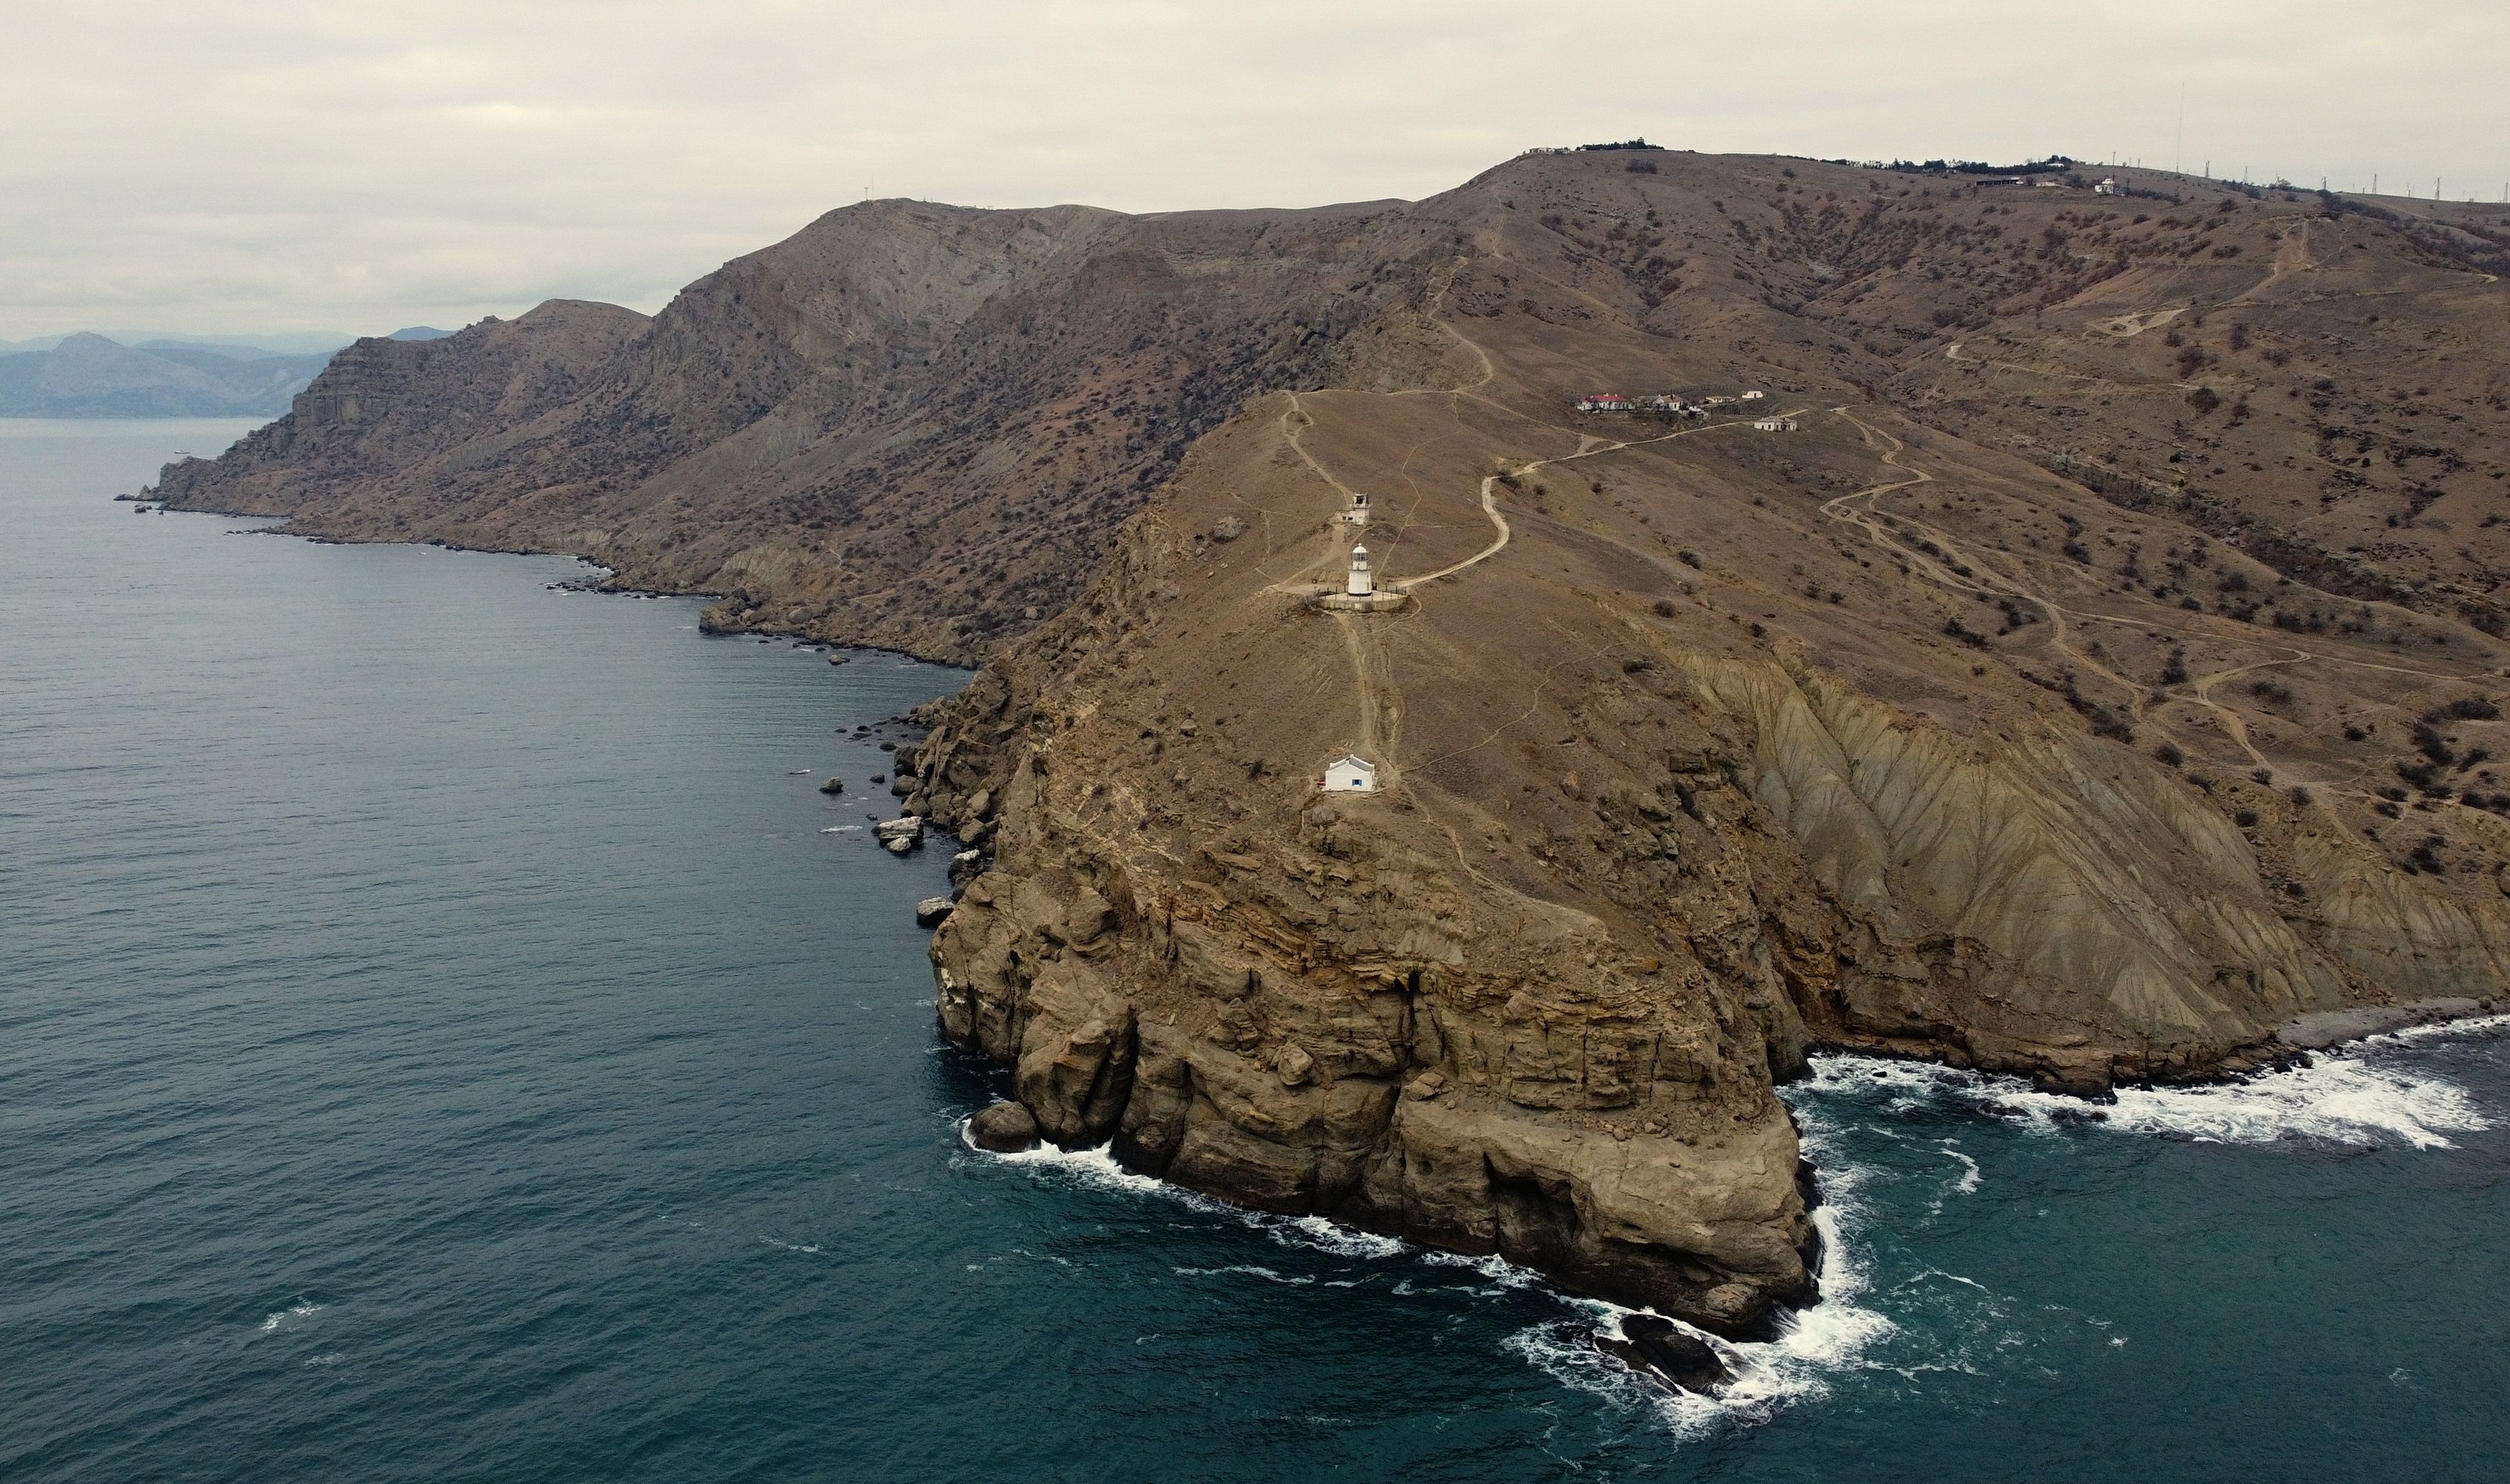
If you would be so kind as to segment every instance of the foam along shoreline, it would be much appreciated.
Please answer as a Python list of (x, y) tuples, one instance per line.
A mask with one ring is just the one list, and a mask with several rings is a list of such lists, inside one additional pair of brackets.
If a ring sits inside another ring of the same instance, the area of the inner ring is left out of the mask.
[(2510, 1031), (2510, 1014), (2486, 1018), (2436, 1020), (2366, 1036), (2341, 1053), (2298, 1056), (2290, 1064), (2216, 1083), (2166, 1087), (2119, 1087), (2112, 1103), (2096, 1106), (2067, 1094), (2040, 1092), (2028, 1082), (1925, 1063), (1848, 1054), (1817, 1054), (1810, 1077), (1797, 1086), (1808, 1094), (1867, 1101), (1951, 1103), (2043, 1133), (2096, 1127), (2154, 1136), (2203, 1142), (2257, 1144), (2300, 1140), (2354, 1147), (2407, 1146), (2424, 1150), (2454, 1148), (2452, 1136), (2495, 1128), (2495, 1120), (2456, 1082), (2411, 1064), (2396, 1064), (2377, 1053), (2434, 1039)]
[[(1774, 1337), (1758, 1341), (1732, 1341), (1661, 1315), (1562, 1291), (1537, 1272), (1494, 1255), (1462, 1254), (1349, 1228), (1320, 1216), (1289, 1217), (1244, 1208), (1126, 1169), (1114, 1157), (1111, 1144), (1068, 1152), (1047, 1142), (1011, 1154), (984, 1150), (971, 1139), (970, 1115), (957, 1119), (953, 1129), (966, 1151), (983, 1161), (1050, 1171), (1096, 1189), (1160, 1197), (1198, 1212), (1231, 1219), (1284, 1246), (1370, 1261), (1408, 1256), (1427, 1269), (1464, 1270), (1483, 1280), (1474, 1290), (1489, 1295), (1537, 1288), (1574, 1312), (1508, 1336), (1502, 1346), (1561, 1383), (1654, 1414), (1679, 1435), (1696, 1435), (1720, 1425), (1764, 1423), (1785, 1404), (1827, 1394), (1826, 1374), (1851, 1366), (1870, 1345), (1896, 1330), (1889, 1318), (1855, 1302), (1870, 1286), (1845, 1230), (1856, 1213), (1856, 1171), (1824, 1168), (1823, 1202), (1810, 1215), (1823, 1238), (1816, 1271), (1821, 1298), (1809, 1308), (1781, 1310)], [(1622, 1336), (1622, 1320), (1644, 1314), (1661, 1317), (1714, 1349), (1732, 1376), (1713, 1396), (1675, 1389), (1609, 1354), (1594, 1342)], [(1259, 1273), (1274, 1281), (1300, 1281), (1240, 1264), (1221, 1271)]]
[(2439, 1025), (2500, 1016), (2505, 1007), (2503, 999), (2437, 997), (2392, 1006), (2379, 1006), (2312, 1013), (2298, 1018), (2275, 1032), (2276, 1044), (2296, 1050), (2322, 1050), (2413, 1027)]

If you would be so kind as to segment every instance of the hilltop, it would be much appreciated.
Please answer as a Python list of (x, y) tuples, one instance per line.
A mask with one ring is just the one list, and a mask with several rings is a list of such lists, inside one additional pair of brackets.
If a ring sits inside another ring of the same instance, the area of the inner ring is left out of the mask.
[[(159, 489), (172, 503), (294, 513), (304, 530), (584, 551), (634, 583), (728, 592), (711, 620), (985, 661), (904, 765), (909, 801), (988, 854), (933, 946), (945, 1031), (1016, 1067), (1016, 1096), (1046, 1135), (1235, 1199), (1527, 1260), (1572, 1283), (1738, 1333), (1814, 1293), (1814, 1247), (1792, 1127), (1771, 1090), (1820, 1046), (1931, 1057), (2081, 1092), (2254, 1070), (2337, 1028), (2470, 1010), (2500, 995), (2510, 940), (2500, 498), (2504, 211), (2238, 188), (2140, 171), (2047, 171), (2019, 186), (1953, 172), (1630, 149), (1522, 157), (1438, 198), (1287, 213), (976, 212), (893, 202), (849, 208), (694, 285), (655, 319), (571, 303), (424, 345), (360, 344), (281, 423), (219, 461), (171, 466)], [(1384, 612), (1320, 612), (1357, 535), (1401, 604)], [(1575, 409), (1604, 390), (1713, 404), (1705, 417)], [(1378, 766), (1376, 793), (1320, 795), (1315, 779), (1346, 751)]]

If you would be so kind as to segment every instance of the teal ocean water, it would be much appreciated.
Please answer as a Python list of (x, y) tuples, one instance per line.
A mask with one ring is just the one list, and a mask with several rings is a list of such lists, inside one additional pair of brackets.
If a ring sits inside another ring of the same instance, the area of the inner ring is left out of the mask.
[[(851, 733), (961, 683), (948, 669), (699, 635), (695, 604), (552, 591), (585, 570), (557, 560), (309, 543), (114, 503), (176, 448), (209, 453), (242, 425), (0, 423), (0, 1479), (63, 1480), (2504, 1480), (2510, 1468), (2510, 1033), (2497, 1023), (2391, 1039), (2239, 1089), (2125, 1095), (2110, 1116), (1933, 1069), (1835, 1058), (1791, 1094), (1829, 1193), (1830, 1298), (1777, 1343), (1740, 1348), (1746, 1380), (1724, 1403), (1674, 1400), (1625, 1377), (1587, 1343), (1616, 1317), (1508, 1268), (1182, 1198), (1087, 1155), (989, 1158), (958, 1133), (1002, 1079), (937, 1044), (913, 901), (942, 888), (940, 854), (893, 862), (858, 830), (885, 756)], [(831, 769), (856, 790), (840, 802), (815, 793)]]

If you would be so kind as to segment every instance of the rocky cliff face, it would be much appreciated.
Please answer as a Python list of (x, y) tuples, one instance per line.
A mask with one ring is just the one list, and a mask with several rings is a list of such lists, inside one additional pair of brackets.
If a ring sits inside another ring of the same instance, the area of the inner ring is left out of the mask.
[[(2018, 190), (1818, 164), (1639, 153), (1522, 160), (1429, 203), (1169, 217), (858, 207), (696, 285), (653, 323), (568, 306), (426, 349), (353, 352), (288, 424), (215, 464), (169, 471), (177, 501), (297, 509), (317, 527), (553, 544), (612, 560), (629, 579), (734, 590), (715, 617), (987, 659), (902, 764), (910, 800), (985, 853), (932, 946), (943, 1033), (1009, 1067), (1023, 1114), (994, 1119), (1227, 1198), (1526, 1261), (1575, 1285), (1739, 1334), (1816, 1291), (1807, 1186), (1776, 1085), (1822, 1045), (1940, 1058), (2096, 1095), (2119, 1080), (2215, 1077), (2284, 1055), (2302, 1028), (2495, 1001), (2510, 968), (2510, 830), (2497, 622), (2500, 347), (2466, 328), (2500, 311), (2498, 223), (2301, 198)], [(1375, 612), (1319, 608), (1361, 538), (1394, 602)], [(1573, 410), (1603, 389), (1716, 400), (1704, 417)], [(1350, 751), (1377, 764), (1376, 794), (1321, 793), (1324, 764)]]

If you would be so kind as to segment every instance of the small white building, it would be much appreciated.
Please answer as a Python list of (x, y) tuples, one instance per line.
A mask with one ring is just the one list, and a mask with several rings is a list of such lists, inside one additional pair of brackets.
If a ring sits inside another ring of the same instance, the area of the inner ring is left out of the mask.
[(1346, 595), (1352, 597), (1368, 597), (1374, 593), (1373, 572), (1364, 545), (1354, 545), (1350, 553), (1347, 580)]
[(1353, 492), (1350, 497), (1350, 504), (1344, 517), (1352, 527), (1365, 527), (1369, 520), (1370, 497), (1362, 492)]
[(1741, 391), (1739, 400), (1748, 402), (1762, 399), (1767, 395), (1764, 391), (1756, 390)]
[(1377, 791), (1377, 768), (1375, 764), (1355, 755), (1344, 755), (1328, 764), (1320, 785), (1323, 792), (1371, 794)]
[(2093, 187), (2094, 194), (2106, 196), (2118, 196), (2123, 194), (2123, 189), (2114, 177), (2106, 177)]
[(1632, 411), (1633, 405), (1628, 397), (1618, 392), (1592, 393), (1576, 404), (1576, 410), (1583, 412), (1622, 413)]
[(1792, 418), (1774, 417), (1757, 420), (1751, 426), (1758, 430), (1777, 432), (1791, 432), (1798, 429), (1798, 421)]

